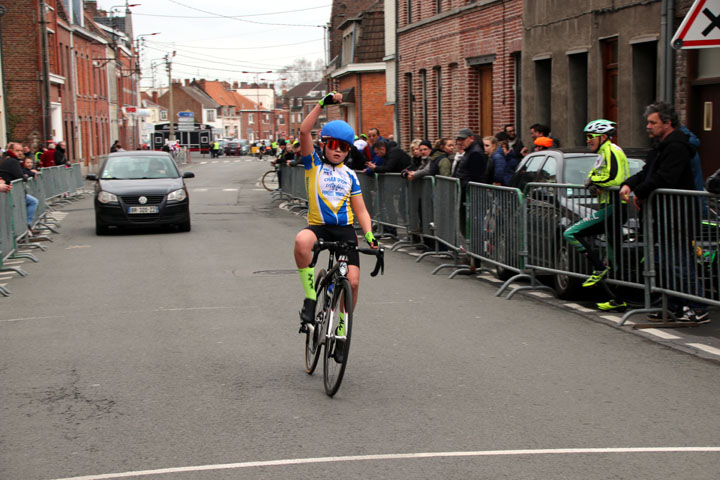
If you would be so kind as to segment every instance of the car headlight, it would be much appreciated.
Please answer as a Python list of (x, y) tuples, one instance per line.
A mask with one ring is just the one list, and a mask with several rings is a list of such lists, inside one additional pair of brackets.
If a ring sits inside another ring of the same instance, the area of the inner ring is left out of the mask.
[(111, 193), (104, 191), (100, 191), (98, 194), (98, 201), (103, 204), (118, 203), (119, 203), (118, 200), (117, 196)]
[(184, 188), (181, 188), (168, 194), (167, 200), (170, 201), (184, 201), (187, 197), (187, 195)]

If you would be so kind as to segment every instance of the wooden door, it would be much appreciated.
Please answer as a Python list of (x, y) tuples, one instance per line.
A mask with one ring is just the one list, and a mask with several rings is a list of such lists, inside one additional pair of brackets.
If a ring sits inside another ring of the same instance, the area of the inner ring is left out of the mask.
[(492, 76), (492, 65), (483, 65), (478, 68), (479, 75), (478, 96), (479, 100), (478, 117), (479, 132), (476, 133), (481, 136), (487, 136), (494, 135), (493, 130), (493, 99)]

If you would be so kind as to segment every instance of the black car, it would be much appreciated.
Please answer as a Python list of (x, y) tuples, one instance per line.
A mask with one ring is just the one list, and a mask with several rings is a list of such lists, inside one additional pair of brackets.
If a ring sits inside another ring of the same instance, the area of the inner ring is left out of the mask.
[(191, 225), (188, 194), (184, 179), (194, 177), (194, 173), (188, 172), (181, 173), (171, 156), (165, 152), (141, 151), (123, 151), (110, 154), (101, 167), (99, 175), (89, 173), (86, 179), (96, 181), (94, 205), (97, 235), (107, 234), (110, 226), (131, 227), (175, 225), (182, 231), (190, 231)]
[(228, 156), (239, 156), (243, 154), (242, 151), (242, 145), (238, 142), (228, 142), (225, 146), (224, 153)]

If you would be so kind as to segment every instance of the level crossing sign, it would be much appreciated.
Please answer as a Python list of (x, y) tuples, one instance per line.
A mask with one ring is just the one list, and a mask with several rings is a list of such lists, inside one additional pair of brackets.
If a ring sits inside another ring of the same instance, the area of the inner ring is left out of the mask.
[(716, 47), (720, 47), (720, 0), (695, 0), (672, 40), (671, 45), (676, 49), (703, 48)]

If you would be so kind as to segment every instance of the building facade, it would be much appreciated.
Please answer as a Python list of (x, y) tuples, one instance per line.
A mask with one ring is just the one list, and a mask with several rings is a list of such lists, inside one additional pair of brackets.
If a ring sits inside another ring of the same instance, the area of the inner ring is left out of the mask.
[(401, 143), (404, 147), (414, 138), (434, 139), (454, 136), (460, 128), (471, 128), (476, 135), (492, 135), (501, 130), (505, 124), (514, 123), (519, 115), (517, 97), (520, 54), (522, 47), (522, 0), (469, 2), (462, 0), (430, 2), (408, 0), (398, 3), (397, 55), (398, 59), (397, 97), (398, 119)]

